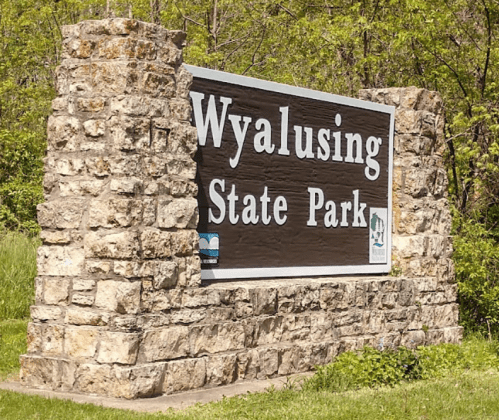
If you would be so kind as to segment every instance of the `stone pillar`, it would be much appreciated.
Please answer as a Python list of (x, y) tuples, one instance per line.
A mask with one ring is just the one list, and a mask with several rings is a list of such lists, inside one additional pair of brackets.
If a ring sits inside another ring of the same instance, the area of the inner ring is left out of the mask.
[[(155, 291), (198, 287), (201, 281), (196, 228), (198, 220), (195, 177), (196, 165), (192, 158), (197, 148), (197, 135), (190, 123), (189, 87), (193, 77), (182, 68), (182, 50), (185, 34), (179, 31), (168, 31), (157, 25), (125, 19), (111, 19), (100, 21), (87, 21), (63, 28), (63, 60), (57, 71), (57, 97), (53, 102), (54, 113), (48, 120), (48, 150), (45, 162), (45, 203), (38, 206), (38, 219), (41, 226), (43, 243), (38, 252), (38, 276), (36, 280), (36, 305), (31, 308), (32, 321), (28, 327), (28, 355), (22, 357), (21, 381), (34, 386), (130, 397), (149, 395), (161, 387), (164, 366), (148, 364), (147, 348), (139, 351), (143, 324), (160, 325), (165, 323), (166, 314), (139, 319), (137, 315), (152, 308), (144, 308), (144, 296)], [(182, 330), (160, 338), (179, 356), (183, 355)], [(147, 306), (164, 305), (164, 302), (148, 301)]]
[(451, 217), (447, 194), (448, 179), (443, 160), (445, 145), (443, 129), (444, 121), (442, 101), (438, 93), (412, 87), (407, 88), (397, 88), (362, 90), (359, 96), (363, 99), (396, 107), (395, 120), (394, 147), (393, 193), (393, 229), (392, 252), (393, 273), (413, 277), (431, 277), (443, 282), (455, 283), (452, 256)]

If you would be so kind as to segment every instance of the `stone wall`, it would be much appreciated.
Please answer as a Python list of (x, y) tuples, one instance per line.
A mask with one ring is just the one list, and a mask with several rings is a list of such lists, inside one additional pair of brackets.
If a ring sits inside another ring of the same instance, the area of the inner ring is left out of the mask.
[(461, 328), (457, 326), (456, 288), (452, 272), (449, 210), (446, 199), (446, 176), (441, 159), (442, 137), (441, 102), (437, 94), (415, 88), (363, 91), (360, 97), (397, 106), (396, 119), (394, 189), (394, 257), (400, 277), (359, 277), (242, 281), (201, 285), (198, 251), (195, 171), (196, 131), (190, 124), (189, 86), (192, 78), (183, 68), (181, 50), (185, 34), (150, 24), (124, 19), (108, 19), (64, 27), (64, 57), (57, 73), (57, 97), (53, 103), (54, 112), (48, 123), (48, 147), (44, 185), (47, 201), (38, 207), (43, 243), (39, 250), (35, 300), (28, 329), (28, 354), (21, 357), (21, 382), (30, 386), (129, 398), (141, 397), (306, 371), (330, 361), (339, 352), (369, 344), (378, 348), (460, 341)]

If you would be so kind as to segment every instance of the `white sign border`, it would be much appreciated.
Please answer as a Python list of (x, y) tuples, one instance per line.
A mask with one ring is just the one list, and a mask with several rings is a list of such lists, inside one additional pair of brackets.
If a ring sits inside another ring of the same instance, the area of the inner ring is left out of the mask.
[(202, 280), (260, 278), (318, 276), (363, 274), (385, 274), (391, 271), (392, 231), (392, 193), (393, 171), (393, 146), (395, 111), (395, 107), (332, 94), (253, 78), (184, 64), (185, 69), (191, 73), (194, 77), (222, 82), (252, 88), (323, 101), (363, 109), (372, 110), (390, 115), (389, 144), (388, 209), (388, 226), (389, 230), (388, 241), (388, 258), (386, 264), (351, 265), (339, 266), (312, 266), (290, 267), (242, 268), (232, 269), (201, 269)]

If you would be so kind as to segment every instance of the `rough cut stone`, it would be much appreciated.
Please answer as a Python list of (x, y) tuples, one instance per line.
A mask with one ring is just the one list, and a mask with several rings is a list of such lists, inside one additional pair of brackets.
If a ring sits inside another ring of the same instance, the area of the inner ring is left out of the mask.
[(21, 383), (37, 387), (127, 398), (137, 398), (231, 383), (237, 380), (262, 379), (310, 370), (333, 359), (341, 352), (369, 345), (382, 349), (460, 341), (463, 329), (459, 327), (450, 233), (451, 219), (447, 197), (447, 178), (444, 164), (443, 105), (437, 93), (415, 88), (362, 90), (361, 98), (396, 106), (395, 123), (393, 185), (393, 262), (401, 277), (346, 277), (202, 283), (197, 231), (198, 215), (196, 174), (197, 130), (192, 124), (189, 91), (193, 78), (181, 64), (185, 33), (134, 20), (121, 18), (85, 22), (63, 27), (62, 62), (55, 72), (57, 97), (53, 102), (54, 113), (47, 122), (48, 145), (43, 186), (46, 202), (37, 207), (43, 245), (38, 250), (35, 304), (31, 309), (33, 322), (28, 325), (28, 355), (21, 357)]

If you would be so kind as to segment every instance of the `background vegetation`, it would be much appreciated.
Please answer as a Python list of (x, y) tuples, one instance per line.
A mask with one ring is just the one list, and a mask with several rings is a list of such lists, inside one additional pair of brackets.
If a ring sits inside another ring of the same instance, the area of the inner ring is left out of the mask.
[(499, 92), (497, 84), (499, 77), (499, 2), (493, 0), (233, 0), (0, 0), (0, 226), (34, 235), (40, 230), (36, 222), (36, 204), (42, 200), (42, 159), (45, 147), (46, 122), (54, 94), (54, 70), (60, 60), (61, 44), (61, 25), (72, 24), (84, 19), (100, 19), (108, 16), (129, 17), (160, 23), (169, 28), (185, 30), (189, 34), (184, 56), (187, 63), (355, 97), (360, 88), (403, 86), (413, 85), (439, 91), (443, 97), (446, 113), (447, 164), (450, 182), (449, 195), (454, 211), (455, 256), (462, 322), (468, 329), (499, 332), (499, 277), (497, 266), (499, 259), (499, 142)]

